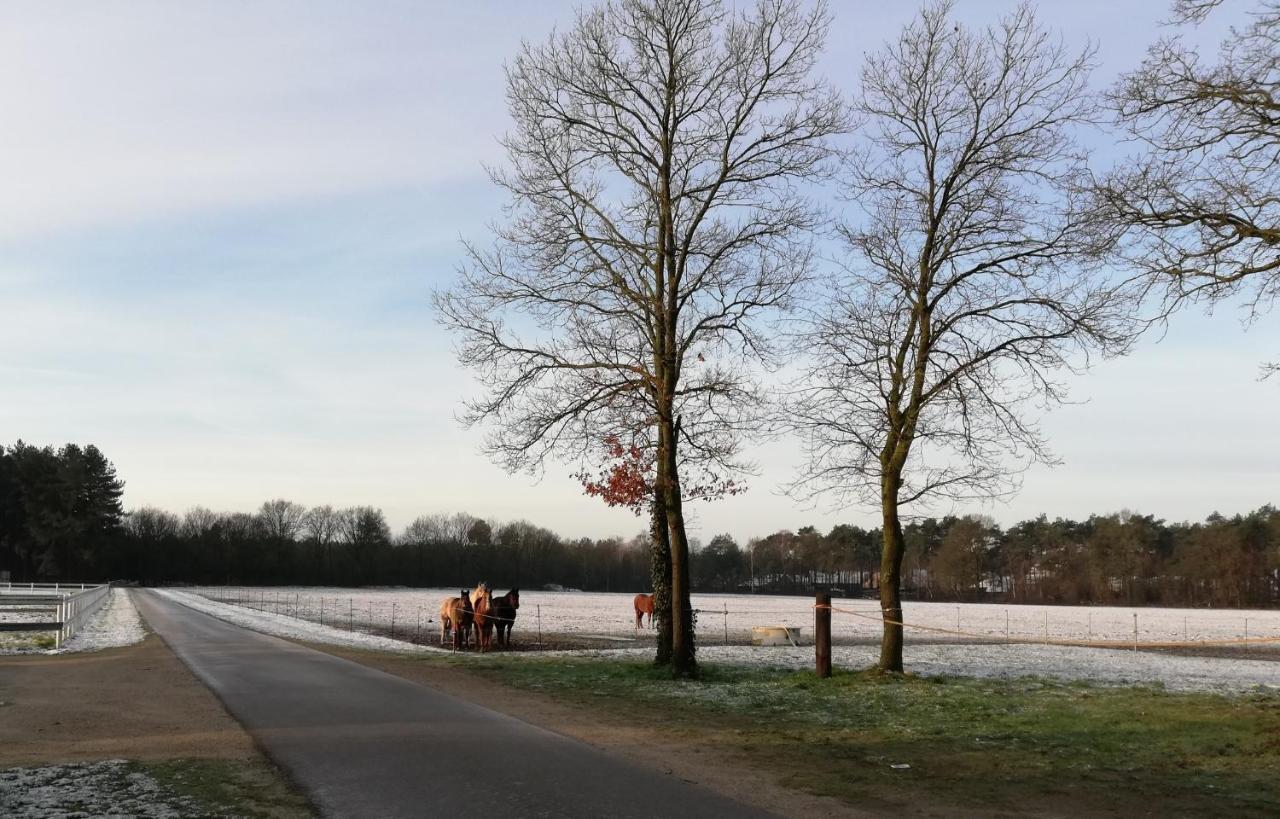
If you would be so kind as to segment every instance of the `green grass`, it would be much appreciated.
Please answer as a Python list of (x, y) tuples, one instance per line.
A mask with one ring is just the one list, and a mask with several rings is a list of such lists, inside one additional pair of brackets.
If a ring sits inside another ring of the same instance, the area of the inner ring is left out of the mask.
[(208, 815), (246, 817), (252, 819), (299, 819), (315, 816), (307, 800), (291, 787), (278, 770), (261, 760), (232, 760), (180, 759), (155, 762), (133, 762), (130, 767), (150, 775), (167, 791), (192, 800), (207, 809)]
[(32, 649), (53, 649), (56, 645), (56, 637), (52, 634), (37, 632), (0, 632), (0, 651), (7, 652), (28, 651)]
[(679, 736), (753, 761), (774, 771), (782, 784), (864, 805), (957, 805), (979, 810), (1170, 816), (1275, 816), (1280, 810), (1280, 696), (1271, 693), (1231, 697), (1167, 692), (1158, 688), (1110, 688), (1030, 678), (1010, 681), (841, 673), (822, 681), (811, 673), (704, 666), (702, 680), (680, 682), (644, 663), (486, 658), (457, 663), (462, 667), (519, 688), (535, 690), (630, 720), (663, 726)]

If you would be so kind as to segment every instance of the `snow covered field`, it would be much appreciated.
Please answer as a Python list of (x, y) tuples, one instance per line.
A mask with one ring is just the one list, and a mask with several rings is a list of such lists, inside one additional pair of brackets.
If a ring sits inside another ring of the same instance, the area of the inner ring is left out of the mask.
[[(1256, 659), (1204, 657), (1052, 645), (983, 643), (982, 638), (1003, 637), (1006, 615), (1014, 638), (1039, 639), (1047, 612), (1051, 638), (1132, 640), (1133, 610), (908, 603), (907, 622), (954, 630), (958, 613), (961, 630), (981, 636), (970, 638), (921, 631), (908, 636), (905, 663), (915, 673), (1014, 678), (1036, 676), (1119, 685), (1156, 684), (1174, 690), (1241, 692), (1260, 689), (1280, 691), (1280, 662)], [(435, 616), (439, 601), (457, 590), (279, 589), (204, 588), (162, 592), (175, 600), (247, 627), (295, 639), (407, 651), (434, 651), (438, 632)], [(702, 661), (762, 667), (807, 668), (813, 664), (812, 647), (754, 647), (745, 644), (751, 625), (801, 625), (811, 635), (812, 611), (806, 598), (697, 594)], [(571, 634), (588, 641), (597, 637), (612, 648), (512, 654), (516, 656), (647, 657), (651, 632), (635, 633), (630, 594), (523, 592), (514, 638), (532, 641), (540, 609), (543, 635)], [(1229, 639), (1242, 635), (1245, 616), (1253, 639), (1280, 636), (1280, 612), (1139, 609), (1141, 640)], [(836, 667), (863, 668), (875, 663), (878, 622), (836, 612), (832, 628), (846, 644), (836, 646), (832, 657)], [(877, 612), (867, 601), (843, 601), (851, 610)], [(732, 644), (723, 646), (726, 619)], [(398, 639), (388, 637), (394, 616)], [(632, 641), (636, 647), (619, 649), (613, 646)]]
[[(1140, 642), (1241, 640), (1247, 635), (1258, 644), (1268, 640), (1280, 645), (1280, 610), (1228, 610), (1043, 606), (988, 604), (906, 603), (906, 623), (940, 631), (912, 630), (916, 640), (1085, 640), (1131, 644), (1136, 636)], [(457, 589), (374, 589), (205, 587), (190, 590), (208, 597), (257, 609), (357, 629), (363, 625), (387, 632), (394, 618), (397, 631), (429, 632), (442, 599), (459, 594)], [(544, 634), (596, 635), (621, 639), (635, 638), (632, 593), (596, 593), (523, 591), (515, 633), (528, 637), (539, 617)], [(693, 595), (694, 606), (699, 610), (698, 631), (705, 642), (723, 642), (726, 626), (731, 642), (747, 642), (752, 626), (783, 625), (803, 627), (805, 639), (812, 639), (813, 613), (811, 598), (787, 596)], [(881, 625), (876, 600), (833, 600), (833, 635), (837, 642), (878, 642)]]

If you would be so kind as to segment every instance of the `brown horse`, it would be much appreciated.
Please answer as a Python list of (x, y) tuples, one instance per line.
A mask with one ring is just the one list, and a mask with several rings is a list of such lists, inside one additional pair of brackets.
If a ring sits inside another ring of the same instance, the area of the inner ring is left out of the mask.
[(453, 642), (455, 650), (460, 650), (466, 647), (467, 639), (473, 623), (473, 609), (470, 598), (465, 589), (461, 590), (459, 597), (448, 598), (442, 602), (439, 611), (441, 622), (441, 646), (445, 645), (449, 632), (453, 630)]
[(648, 615), (649, 619), (649, 627), (652, 627), (652, 621), (654, 610), (654, 599), (652, 594), (647, 594), (641, 593), (636, 595), (633, 601), (636, 621), (635, 626), (638, 629), (642, 627), (643, 616)]
[(519, 606), (519, 590), (514, 588), (504, 595), (492, 598), (489, 618), (493, 620), (496, 630), (496, 640), (499, 647), (510, 647), (510, 634)]
[(492, 645), (492, 632), (495, 624), (492, 614), (492, 593), (487, 583), (482, 581), (469, 596), (473, 609), (473, 615), (477, 638), (477, 643), (480, 651), (487, 651)]

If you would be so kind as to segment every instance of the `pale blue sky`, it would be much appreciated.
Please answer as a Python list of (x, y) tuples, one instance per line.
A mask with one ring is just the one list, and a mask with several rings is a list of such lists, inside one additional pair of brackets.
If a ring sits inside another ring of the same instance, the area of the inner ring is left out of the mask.
[[(502, 66), (524, 37), (539, 38), (571, 19), (570, 3), (187, 3), (9, 4), (0, 34), (0, 441), (97, 443), (127, 479), (126, 504), (249, 510), (271, 496), (315, 504), (379, 504), (397, 529), (421, 513), (463, 511), (498, 519), (525, 517), (569, 535), (633, 534), (640, 522), (581, 495), (567, 468), (552, 468), (541, 482), (506, 475), (475, 453), (479, 433), (460, 430), (452, 415), (468, 386), (429, 310), (429, 291), (452, 278), (461, 236), (482, 241), (501, 204), (480, 164), (502, 161), (495, 138), (506, 124)], [(1255, 382), (1258, 362), (1280, 356), (1280, 321), (1271, 315), (1244, 333), (1235, 312), (1221, 308), (1215, 317), (1184, 313), (1161, 342), (1149, 338), (1127, 359), (1104, 364), (1074, 385), (1078, 405), (1059, 409), (1044, 424), (1063, 466), (1031, 471), (1017, 500), (986, 510), (1004, 523), (1038, 514), (1080, 516), (1128, 507), (1176, 520), (1245, 510), (1280, 499), (1280, 384)], [(875, 523), (871, 510), (802, 509), (775, 491), (794, 466), (793, 444), (783, 441), (754, 451), (765, 470), (746, 495), (697, 509), (699, 537), (727, 530), (740, 538), (804, 524)], [(1040, 17), (1078, 45), (1091, 37), (1099, 46), (1098, 86), (1138, 61), (1168, 9), (1164, 0), (1044, 1)], [(912, 3), (837, 2), (826, 71), (852, 91), (862, 53), (893, 34), (916, 9)], [(1001, 0), (958, 0), (960, 17), (982, 24), (1013, 5)], [(1225, 19), (1196, 35), (1215, 43)]]

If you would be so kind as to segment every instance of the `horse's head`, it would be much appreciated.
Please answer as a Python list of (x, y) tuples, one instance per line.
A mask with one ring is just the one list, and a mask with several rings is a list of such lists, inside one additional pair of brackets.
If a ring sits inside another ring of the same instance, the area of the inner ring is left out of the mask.
[(492, 594), (487, 582), (481, 581), (471, 593), (470, 597), (473, 607), (479, 608), (481, 601), (485, 603), (485, 608), (488, 608), (491, 602)]
[(468, 612), (473, 611), (473, 605), (470, 597), (466, 590), (464, 589), (460, 591), (460, 599), (463, 611)]
[(514, 610), (519, 608), (519, 590), (515, 588), (510, 590), (507, 596), (511, 606)]

